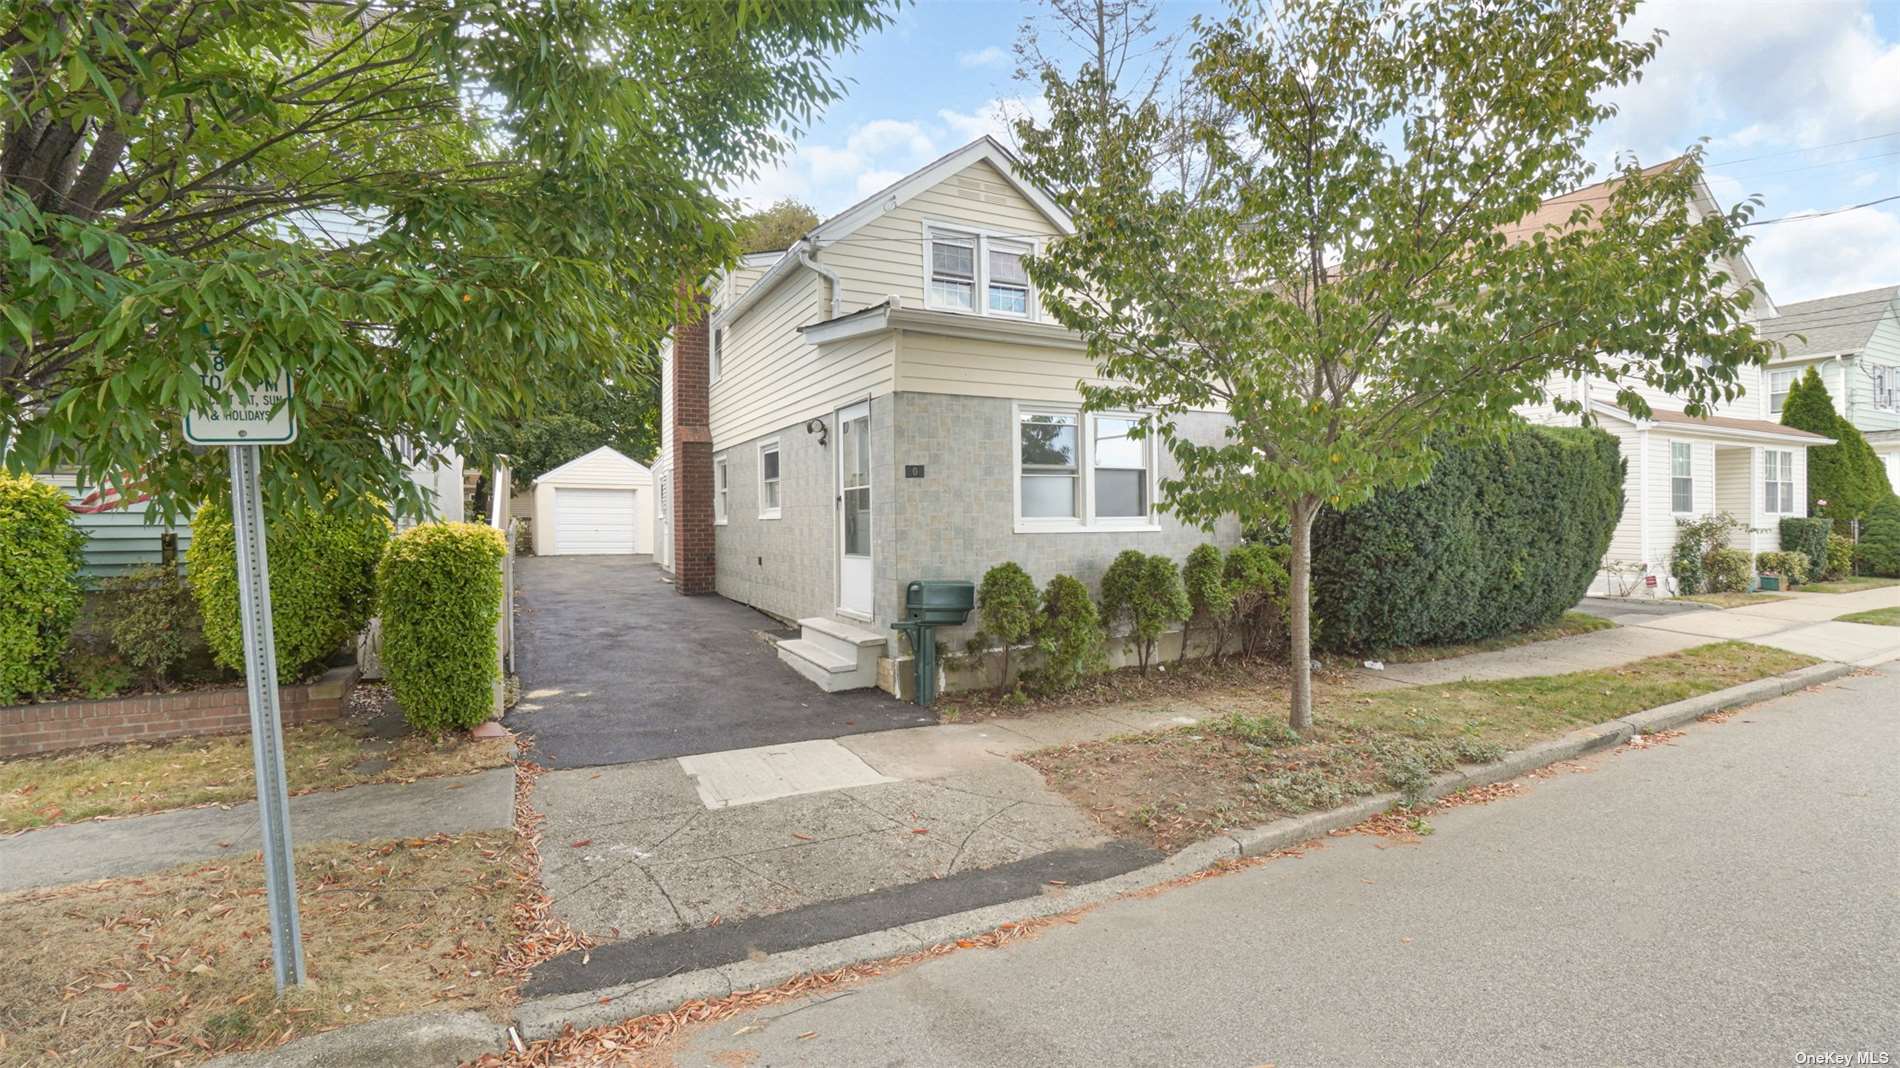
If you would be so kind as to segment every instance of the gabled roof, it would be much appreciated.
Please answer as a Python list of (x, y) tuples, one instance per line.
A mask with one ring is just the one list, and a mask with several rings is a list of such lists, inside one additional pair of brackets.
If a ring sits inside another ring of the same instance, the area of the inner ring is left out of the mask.
[(609, 446), (602, 446), (544, 473), (534, 480), (535, 484), (558, 479), (562, 475), (598, 457), (609, 458), (628, 468), (630, 473), (638, 475), (651, 474), (648, 468)]
[(1900, 285), (1832, 296), (1782, 306), (1779, 316), (1758, 324), (1758, 331), (1769, 339), (1779, 341), (1786, 347), (1785, 359), (1853, 353), (1863, 350), (1881, 319), (1895, 313), (1895, 300), (1900, 297)]
[[(1650, 424), (1698, 431), (1716, 436), (1758, 440), (1782, 441), (1811, 446), (1834, 445), (1834, 439), (1770, 421), (1719, 416), (1693, 416), (1681, 411), (1652, 408), (1648, 420)], [(1591, 405), (1595, 414), (1614, 418), (1624, 422), (1639, 425), (1643, 422), (1618, 406), (1599, 402)]]

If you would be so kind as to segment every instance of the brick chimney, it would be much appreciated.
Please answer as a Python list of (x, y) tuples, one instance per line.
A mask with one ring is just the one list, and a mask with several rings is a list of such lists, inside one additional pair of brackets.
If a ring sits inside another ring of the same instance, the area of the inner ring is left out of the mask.
[(709, 417), (709, 316), (705, 298), (683, 285), (680, 290), (681, 323), (674, 332), (671, 410), (674, 424), (665, 431), (672, 435), (673, 537), (675, 591), (686, 596), (715, 592), (713, 473)]

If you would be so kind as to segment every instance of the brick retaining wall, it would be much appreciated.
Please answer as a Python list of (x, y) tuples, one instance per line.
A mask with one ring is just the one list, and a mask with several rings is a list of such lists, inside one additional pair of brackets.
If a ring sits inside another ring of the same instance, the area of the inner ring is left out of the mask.
[[(243, 686), (101, 700), (0, 706), (0, 757), (40, 754), (95, 745), (248, 731), (249, 725), (248, 695)], [(350, 665), (331, 669), (312, 683), (280, 688), (280, 705), (285, 726), (333, 721), (346, 715), (349, 692), (357, 677), (357, 667)]]

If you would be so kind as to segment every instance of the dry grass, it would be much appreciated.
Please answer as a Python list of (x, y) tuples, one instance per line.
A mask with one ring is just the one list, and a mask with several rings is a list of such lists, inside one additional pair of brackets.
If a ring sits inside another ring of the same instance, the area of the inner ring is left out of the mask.
[(1786, 595), (1760, 592), (1719, 592), (1703, 594), (1685, 595), (1671, 599), (1703, 604), (1725, 609), (1735, 608), (1789, 599)]
[[(1060, 711), (1077, 711), (1138, 702), (1163, 703), (1172, 699), (1206, 704), (1230, 694), (1269, 689), (1284, 692), (1288, 678), (1285, 665), (1271, 658), (1231, 656), (1218, 663), (1202, 660), (1157, 664), (1145, 679), (1135, 667), (1121, 668), (1086, 679), (1076, 690), (1040, 698), (986, 690), (965, 691), (939, 698), (936, 709), (946, 721), (968, 721)], [(1323, 665), (1315, 685), (1343, 685), (1349, 678), (1343, 663)]]
[[(0, 762), (0, 833), (100, 817), (130, 815), (210, 803), (235, 803), (255, 796), (250, 736), (246, 734), (195, 738), (152, 744), (133, 743)], [(399, 782), (497, 767), (506, 764), (511, 745), (508, 739), (473, 740), (458, 734), (436, 741), (415, 735), (381, 742), (360, 725), (317, 725), (285, 729), (286, 776), (293, 794), (377, 782)]]
[(1892, 607), (1847, 614), (1836, 618), (1841, 621), (1900, 627), (1900, 607)]
[(87, 1065), (180, 1064), (235, 1050), (272, 1048), (288, 1040), (351, 1023), (422, 1010), (475, 1010), (498, 1015), (512, 1000), (514, 978), (496, 973), (496, 964), (514, 939), (512, 912), (523, 890), (515, 875), (516, 835), (506, 830), (426, 839), (320, 845), (297, 851), (302, 928), (310, 982), (280, 1002), (274, 995), (261, 862), (255, 853), (242, 861), (184, 866), (154, 875), (0, 896), (0, 960), (0, 1063)]
[(1557, 622), (1475, 642), (1403, 647), (1386, 651), (1375, 658), (1394, 663), (1411, 663), (1441, 660), (1461, 656), (1512, 648), (1532, 643), (1559, 639), (1616, 627), (1612, 621), (1582, 612), (1566, 612)]
[(1797, 587), (1801, 592), (1832, 594), (1857, 592), (1900, 585), (1900, 578), (1851, 577), (1840, 579), (1812, 583)]
[(1277, 690), (1233, 694), (1217, 707), (1223, 717), (1190, 727), (1041, 750), (1022, 758), (1112, 833), (1149, 839), (1162, 849), (1175, 849), (1224, 828), (1264, 823), (1283, 816), (1335, 807), (1353, 798), (1390, 790), (1413, 793), (1434, 775), (1463, 763), (1484, 762), (1530, 741), (1814, 663), (1809, 657), (1742, 643), (1716, 643), (1607, 670), (1521, 679), (1325, 694), (1316, 701), (1316, 726), (1303, 737), (1284, 728), (1284, 694)]

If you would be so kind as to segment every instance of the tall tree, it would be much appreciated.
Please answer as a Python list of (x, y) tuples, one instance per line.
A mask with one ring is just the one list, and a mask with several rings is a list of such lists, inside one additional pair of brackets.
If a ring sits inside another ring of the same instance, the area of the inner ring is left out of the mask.
[(1857, 428), (1841, 416), (1816, 368), (1810, 366), (1791, 388), (1782, 410), (1781, 424), (1832, 438), (1836, 444), (1806, 449), (1808, 514), (1844, 521), (1864, 519), (1892, 492), (1880, 459)]
[[(1701, 172), (1699, 151), (1649, 171), (1625, 160), (1602, 197), (1541, 225), (1528, 221), (1546, 193), (1578, 188), (1592, 175), (1582, 149), (1593, 128), (1613, 112), (1602, 94), (1634, 79), (1659, 43), (1621, 37), (1635, 0), (1285, 0), (1269, 17), (1196, 24), (1192, 77), (1235, 122), (1201, 123), (1196, 132), (1213, 174), (1198, 191), (1152, 179), (1168, 145), (1165, 115), (1103, 95), (1098, 70), (1043, 81), (1053, 118), (1018, 130), (1031, 170), (1075, 216), (1076, 232), (1033, 259), (1029, 269), (1054, 317), (1083, 336), (1106, 384), (1083, 389), (1089, 406), (1144, 410), (1181, 469), (1163, 483), (1167, 509), (1195, 524), (1236, 513), (1246, 527), (1284, 523), (1290, 535), (1291, 724), (1311, 725), (1310, 604), (1311, 523), (1323, 503), (1347, 508), (1381, 488), (1422, 481), (1433, 462), (1433, 433), (1494, 434), (1521, 404), (1551, 398), (1565, 411), (1579, 408), (1560, 381), (1595, 374), (1615, 380), (1621, 405), (1643, 415), (1642, 384), (1677, 394), (1695, 414), (1740, 391), (1739, 369), (1768, 355), (1743, 318), (1758, 294), (1723, 274), (1723, 257), (1741, 251), (1748, 206), (1700, 217), (1690, 205)], [(1233, 420), (1224, 441), (1196, 442), (1178, 432), (1178, 415), (1223, 408)]]
[(783, 131), (839, 92), (826, 57), (886, 18), (872, 0), (613, 0), (315, 3), (302, 0), (34, 0), (0, 12), (0, 229), (0, 441), (14, 470), (73, 463), (90, 482), (138, 477), (166, 508), (186, 507), (215, 491), (223, 456), (190, 449), (179, 437), (179, 411), (208, 397), (196, 372), (215, 352), (242, 385), (293, 372), (303, 436), (264, 465), (270, 495), (417, 498), (403, 475), (402, 444), (428, 450), (530, 413), (539, 396), (650, 375), (645, 359), (674, 318), (677, 279), (703, 276), (738, 250), (727, 210), (712, 190), (783, 148)]
[(784, 198), (762, 209), (743, 215), (737, 225), (741, 251), (748, 253), (786, 250), (819, 225), (820, 220), (813, 207), (791, 198)]

